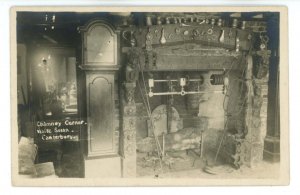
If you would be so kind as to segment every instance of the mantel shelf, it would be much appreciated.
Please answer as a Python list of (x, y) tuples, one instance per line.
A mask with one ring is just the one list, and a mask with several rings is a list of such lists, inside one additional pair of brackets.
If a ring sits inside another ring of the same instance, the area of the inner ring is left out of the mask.
[(105, 66), (89, 65), (81, 65), (78, 67), (82, 70), (89, 71), (116, 71), (120, 69), (120, 66), (119, 65), (115, 66)]

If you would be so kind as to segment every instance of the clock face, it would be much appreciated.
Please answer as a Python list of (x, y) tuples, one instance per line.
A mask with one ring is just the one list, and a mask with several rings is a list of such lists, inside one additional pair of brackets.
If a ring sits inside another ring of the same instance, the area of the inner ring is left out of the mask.
[(116, 52), (116, 36), (108, 29), (104, 26), (96, 26), (88, 32), (86, 39), (86, 45), (87, 43), (86, 49), (86, 62), (89, 63), (103, 65), (111, 65), (117, 63), (115, 62)]

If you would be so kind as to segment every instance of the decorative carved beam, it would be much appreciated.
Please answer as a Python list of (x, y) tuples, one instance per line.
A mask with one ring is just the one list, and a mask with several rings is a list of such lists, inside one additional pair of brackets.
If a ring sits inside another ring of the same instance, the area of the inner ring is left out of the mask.
[(234, 28), (218, 26), (213, 25), (204, 23), (204, 24), (193, 23), (185, 24), (181, 23), (181, 24), (155, 25), (142, 28), (137, 28), (131, 27), (123, 30), (123, 34), (129, 34), (126, 32), (131, 32), (133, 33), (128, 33), (133, 35), (137, 42), (137, 47), (144, 48), (148, 51), (152, 50), (152, 47), (163, 45), (181, 44), (184, 43), (189, 42), (213, 46), (221, 47), (234, 50), (236, 47), (237, 38), (239, 41), (239, 50), (249, 50), (251, 43), (251, 31)]

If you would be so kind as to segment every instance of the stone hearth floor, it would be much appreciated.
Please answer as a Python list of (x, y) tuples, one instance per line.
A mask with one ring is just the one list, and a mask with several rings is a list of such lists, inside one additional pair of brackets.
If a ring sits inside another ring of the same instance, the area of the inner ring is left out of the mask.
[(264, 161), (255, 167), (249, 168), (251, 167), (243, 166), (239, 169), (233, 169), (229, 166), (227, 165), (219, 165), (214, 168), (219, 170), (217, 174), (214, 174), (206, 173), (203, 169), (199, 168), (187, 170), (179, 171), (168, 172), (164, 173), (160, 173), (156, 175), (145, 175), (140, 177), (146, 177), (173, 178), (209, 178), (214, 179), (221, 178), (236, 179), (240, 178), (249, 179), (270, 179), (278, 177), (279, 171), (278, 171), (280, 167), (278, 163), (272, 163), (264, 162)]
[[(211, 166), (207, 166), (206, 163), (198, 159), (195, 161), (193, 161), (194, 158), (190, 155), (182, 155), (184, 160), (180, 159), (176, 164), (170, 167), (163, 165), (163, 172), (160, 171), (160, 166), (158, 162), (155, 167), (147, 165), (145, 167), (145, 156), (140, 154), (137, 161), (137, 176), (141, 178), (151, 178), (155, 177), (164, 178), (205, 178), (216, 179), (220, 178), (235, 179), (241, 178), (248, 179), (270, 179), (278, 177), (279, 173), (280, 165), (279, 163), (271, 163), (264, 161), (251, 168), (247, 166), (243, 166), (239, 169), (234, 169), (232, 166), (219, 162), (214, 166), (212, 166), (208, 163)], [(211, 162), (211, 159), (207, 159)]]

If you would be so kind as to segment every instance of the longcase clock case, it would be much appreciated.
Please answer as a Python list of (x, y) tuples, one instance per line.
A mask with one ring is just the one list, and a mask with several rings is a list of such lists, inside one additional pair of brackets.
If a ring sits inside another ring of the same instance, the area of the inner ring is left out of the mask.
[(112, 26), (106, 22), (101, 20), (95, 20), (80, 28), (80, 30), (82, 37), (82, 63), (79, 67), (84, 71), (85, 87), (85, 96), (86, 99), (84, 104), (87, 120), (87, 131), (85, 135), (87, 145), (86, 150), (87, 157), (101, 157), (111, 155), (118, 155), (119, 151), (115, 134), (116, 125), (114, 121), (115, 115), (115, 99), (117, 99), (115, 93), (115, 76), (119, 69), (118, 59), (119, 43), (119, 32)]

